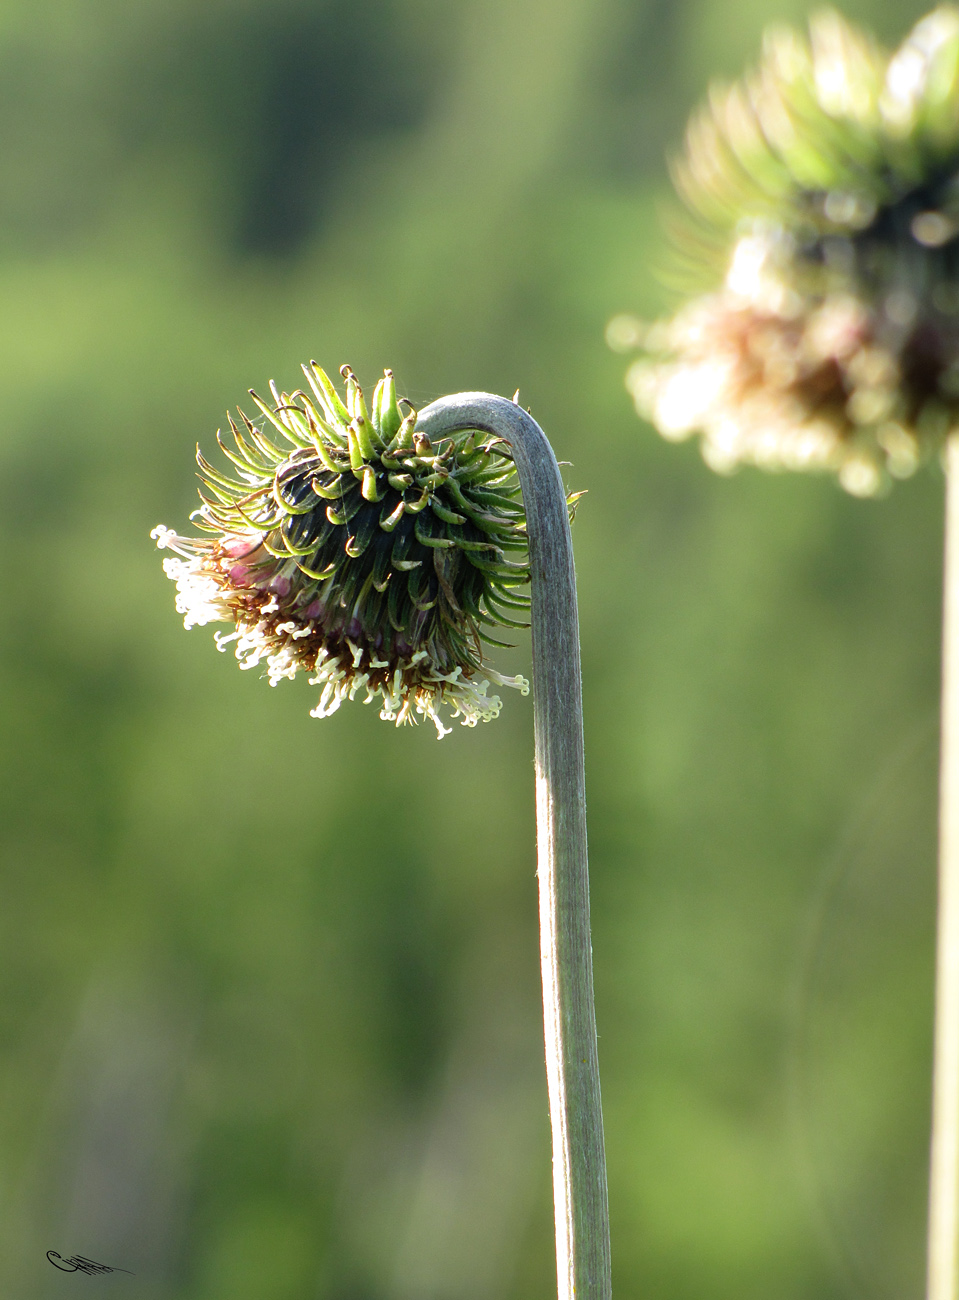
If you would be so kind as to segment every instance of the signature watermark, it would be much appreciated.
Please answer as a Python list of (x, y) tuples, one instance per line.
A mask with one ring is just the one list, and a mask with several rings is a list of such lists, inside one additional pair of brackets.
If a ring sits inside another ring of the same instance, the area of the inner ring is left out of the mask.
[(78, 1255), (65, 1259), (57, 1252), (52, 1250), (46, 1252), (46, 1257), (58, 1270), (68, 1272), (81, 1272), (91, 1275), (121, 1272), (133, 1275), (130, 1270), (112, 1267), (90, 1260)]

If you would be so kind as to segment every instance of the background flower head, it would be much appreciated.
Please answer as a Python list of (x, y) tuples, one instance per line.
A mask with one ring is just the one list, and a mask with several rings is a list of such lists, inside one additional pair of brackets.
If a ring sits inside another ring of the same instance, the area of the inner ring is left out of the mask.
[(959, 410), (959, 10), (943, 5), (924, 18), (891, 57), (832, 10), (812, 18), (808, 41), (788, 28), (767, 31), (759, 69), (732, 86), (716, 86), (688, 127), (685, 151), (674, 167), (674, 178), (688, 208), (675, 233), (685, 273), (715, 285), (668, 319), (640, 331), (611, 321), (611, 343), (640, 341), (647, 355), (631, 367), (626, 380), (639, 410), (669, 439), (701, 433), (703, 456), (714, 469), (727, 471), (746, 461), (769, 468), (836, 471), (843, 486), (857, 495), (875, 494), (894, 478), (908, 476), (941, 445)]

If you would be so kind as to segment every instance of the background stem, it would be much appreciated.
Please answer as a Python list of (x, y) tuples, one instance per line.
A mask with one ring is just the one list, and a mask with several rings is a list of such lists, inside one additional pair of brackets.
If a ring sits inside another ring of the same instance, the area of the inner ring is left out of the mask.
[(952, 435), (946, 447), (946, 509), (943, 626), (939, 858), (935, 1029), (928, 1252), (928, 1300), (956, 1300), (957, 1226), (957, 1195), (959, 1191), (959, 438)]
[(533, 680), (540, 929), (547, 1075), (552, 1133), (558, 1291), (561, 1300), (610, 1300), (611, 1284), (607, 1194), (590, 941), (581, 678), (575, 577), (565, 491), (555, 457), (542, 429), (517, 403), (483, 393), (464, 393), (439, 399), (419, 414), (418, 427), (434, 438), (459, 429), (476, 429), (496, 435), (511, 445), (522, 489), (530, 543)]

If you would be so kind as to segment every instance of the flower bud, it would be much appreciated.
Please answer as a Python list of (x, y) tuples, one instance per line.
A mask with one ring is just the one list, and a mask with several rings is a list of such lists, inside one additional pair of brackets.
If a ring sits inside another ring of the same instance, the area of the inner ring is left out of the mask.
[(343, 367), (345, 401), (314, 362), (303, 368), (311, 392), (278, 393), (271, 384), (272, 404), (250, 392), (260, 417), (230, 420), (230, 439), (217, 438), (233, 469), (222, 473), (197, 452), (203, 489), (195, 521), (206, 537), (182, 537), (161, 525), (152, 534), (160, 548), (176, 552), (163, 565), (177, 586), (177, 606), (187, 628), (217, 620), (234, 624), (234, 631), (215, 635), (220, 650), (232, 644), (242, 669), (264, 664), (271, 686), (304, 668), (322, 692), (312, 716), (329, 717), (345, 699), (381, 700), (381, 717), (400, 725), (426, 715), (444, 736), (441, 705), (470, 726), (498, 715), (502, 700), (486, 693), (490, 683), (529, 692), (523, 677), (505, 677), (484, 665), (482, 644), (503, 645), (484, 629), (527, 625), (513, 616), (528, 609), (529, 568), (525, 517), (509, 448), (499, 440), (468, 431), (452, 433), (435, 443), (415, 431), (415, 411), (402, 416), (391, 371), (385, 371), (369, 408), (350, 367)]

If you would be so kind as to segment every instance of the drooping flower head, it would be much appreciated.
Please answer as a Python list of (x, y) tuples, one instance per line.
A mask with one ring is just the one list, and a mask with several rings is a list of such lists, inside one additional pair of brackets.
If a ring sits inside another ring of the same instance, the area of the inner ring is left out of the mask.
[(194, 518), (206, 537), (182, 537), (162, 525), (153, 532), (159, 546), (177, 553), (164, 561), (165, 572), (177, 583), (177, 607), (187, 628), (218, 620), (234, 624), (235, 631), (215, 635), (220, 650), (231, 643), (243, 669), (264, 663), (271, 685), (305, 668), (322, 691), (312, 716), (327, 717), (347, 698), (382, 699), (381, 717), (401, 724), (426, 714), (444, 736), (441, 705), (468, 725), (497, 716), (502, 701), (487, 692), (490, 683), (529, 691), (523, 677), (505, 677), (483, 664), (482, 642), (502, 646), (483, 629), (500, 625), (525, 626), (511, 616), (529, 607), (522, 589), (529, 579), (525, 518), (509, 448), (499, 440), (466, 430), (433, 442), (416, 429), (416, 411), (401, 412), (391, 370), (376, 386), (370, 411), (351, 368), (344, 366), (345, 402), (314, 362), (303, 368), (312, 392), (279, 393), (271, 383), (272, 406), (250, 392), (262, 418), (229, 417), (232, 445), (217, 437), (234, 470), (224, 474), (197, 452), (204, 489)]
[(626, 376), (638, 409), (670, 440), (701, 432), (703, 456), (712, 467), (727, 472), (745, 461), (767, 467), (835, 471), (844, 487), (858, 495), (874, 494), (896, 477), (906, 477), (936, 450), (959, 419), (959, 9), (944, 5), (926, 16), (891, 57), (831, 10), (812, 18), (809, 43), (792, 30), (769, 30), (758, 70), (730, 87), (718, 85), (688, 127), (685, 152), (673, 171), (688, 210), (679, 243), (689, 269), (711, 278), (715, 287), (648, 330), (620, 317), (609, 325), (612, 345), (641, 344), (647, 353)]

